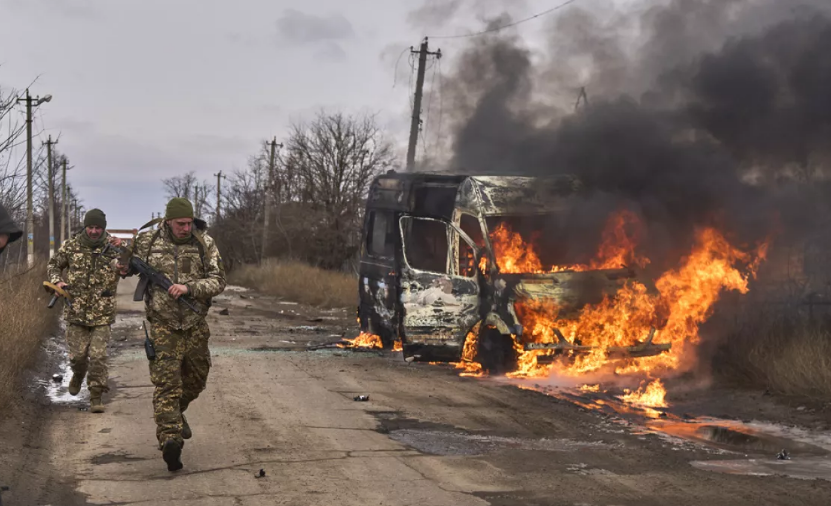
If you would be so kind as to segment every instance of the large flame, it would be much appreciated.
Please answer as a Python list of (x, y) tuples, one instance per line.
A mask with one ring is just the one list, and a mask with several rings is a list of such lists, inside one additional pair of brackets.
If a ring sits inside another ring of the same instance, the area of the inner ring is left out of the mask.
[[(715, 228), (707, 228), (697, 231), (693, 251), (683, 259), (681, 267), (664, 273), (655, 283), (658, 293), (650, 293), (644, 284), (634, 281), (628, 283), (613, 297), (608, 297), (598, 304), (584, 307), (576, 320), (559, 317), (559, 308), (551, 301), (517, 301), (515, 308), (525, 330), (525, 342), (556, 343), (564, 339), (570, 344), (592, 347), (588, 353), (569, 353), (570, 360), (541, 364), (537, 357), (553, 354), (552, 350), (534, 350), (526, 352), (517, 344), (519, 368), (511, 377), (534, 377), (547, 376), (553, 371), (573, 375), (595, 371), (611, 363), (607, 350), (611, 347), (627, 347), (643, 343), (652, 334), (654, 344), (672, 343), (671, 351), (656, 356), (630, 359), (627, 363), (616, 362), (616, 373), (647, 373), (678, 368), (684, 356), (699, 339), (699, 327), (712, 313), (714, 305), (723, 290), (748, 291), (748, 282), (766, 256), (767, 242), (748, 253), (735, 247)], [(603, 235), (603, 242), (595, 259), (591, 263), (566, 267), (556, 266), (543, 269), (532, 243), (526, 243), (502, 224), (492, 236), (499, 266), (511, 272), (554, 272), (567, 269), (579, 270), (618, 268), (622, 265), (646, 265), (650, 260), (635, 256), (639, 226), (634, 214), (624, 212), (612, 216)]]
[[(665, 272), (656, 283), (659, 294), (650, 294), (644, 285), (638, 282), (630, 282), (613, 297), (605, 299), (597, 305), (585, 307), (577, 320), (559, 318), (557, 306), (550, 302), (519, 301), (516, 306), (518, 315), (527, 331), (529, 341), (541, 343), (559, 342), (554, 329), (558, 329), (568, 343), (594, 347), (589, 353), (576, 355), (569, 363), (538, 364), (537, 357), (552, 353), (546, 350), (523, 352), (519, 359), (520, 369), (512, 376), (546, 376), (554, 369), (571, 374), (579, 374), (597, 370), (610, 363), (606, 350), (611, 347), (636, 345), (645, 340), (656, 327), (653, 344), (672, 343), (671, 352), (649, 357), (632, 359), (628, 365), (619, 365), (616, 372), (620, 374), (677, 368), (689, 347), (699, 342), (698, 327), (710, 316), (722, 290), (735, 290), (745, 294), (748, 290), (748, 277), (754, 275), (758, 260), (764, 257), (766, 250), (765, 244), (752, 255), (732, 247), (723, 236), (713, 229), (705, 229), (698, 233), (696, 247), (679, 269)], [(746, 264), (747, 269), (743, 274), (736, 264)]]

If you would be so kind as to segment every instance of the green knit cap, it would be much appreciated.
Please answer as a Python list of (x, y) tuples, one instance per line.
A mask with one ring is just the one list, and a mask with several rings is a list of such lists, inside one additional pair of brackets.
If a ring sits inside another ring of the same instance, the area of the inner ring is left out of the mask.
[(193, 206), (189, 200), (185, 198), (178, 197), (170, 200), (166, 206), (165, 220), (169, 220), (187, 218), (194, 218)]
[(87, 227), (96, 226), (105, 229), (107, 224), (106, 220), (106, 216), (104, 212), (99, 209), (92, 209), (85, 214), (84, 221), (84, 226)]

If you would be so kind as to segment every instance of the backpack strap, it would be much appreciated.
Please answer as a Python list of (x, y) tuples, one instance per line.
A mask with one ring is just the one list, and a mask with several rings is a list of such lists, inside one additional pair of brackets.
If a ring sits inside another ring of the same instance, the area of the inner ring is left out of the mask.
[(194, 230), (192, 235), (196, 238), (197, 246), (200, 256), (200, 260), (203, 266), (203, 270), (207, 270), (205, 263), (205, 251), (207, 247), (203, 236), (200, 231)]
[(144, 259), (145, 262), (149, 262), (149, 257), (152, 250), (152, 248), (155, 242), (159, 237), (161, 232), (161, 229), (157, 229), (153, 234), (148, 244), (147, 253), (145, 258)]

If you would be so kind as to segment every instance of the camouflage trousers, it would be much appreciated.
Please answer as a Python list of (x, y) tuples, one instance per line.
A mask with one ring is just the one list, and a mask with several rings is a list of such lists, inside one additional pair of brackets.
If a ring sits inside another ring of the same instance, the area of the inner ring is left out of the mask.
[(87, 326), (68, 323), (66, 327), (66, 338), (69, 349), (70, 366), (74, 374), (82, 378), (86, 375), (88, 388), (92, 393), (108, 391), (108, 385), (107, 346), (111, 337), (111, 325)]
[(153, 401), (155, 422), (157, 426), (156, 433), (160, 448), (169, 438), (183, 444), (181, 433), (183, 424), (181, 415), (192, 401), (205, 389), (208, 375), (211, 365), (210, 351), (208, 345), (211, 330), (203, 319), (199, 324), (187, 330), (176, 330), (156, 322), (151, 322), (150, 331), (156, 355), (155, 359), (149, 362), (151, 380), (155, 387)]

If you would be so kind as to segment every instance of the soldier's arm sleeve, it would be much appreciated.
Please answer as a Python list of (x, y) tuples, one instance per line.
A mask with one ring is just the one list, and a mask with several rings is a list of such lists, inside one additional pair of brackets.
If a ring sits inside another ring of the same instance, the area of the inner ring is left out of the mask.
[(120, 262), (126, 262), (128, 269), (127, 274), (123, 277), (129, 277), (137, 274), (130, 264), (130, 258), (134, 255), (141, 258), (141, 253), (147, 249), (149, 245), (150, 235), (146, 233), (140, 233), (136, 238), (131, 250), (132, 254), (127, 254), (120, 258)]
[(59, 249), (57, 253), (48, 261), (47, 268), (47, 275), (49, 282), (56, 284), (62, 281), (61, 276), (62, 271), (68, 266), (68, 254), (65, 247), (66, 241)]
[(207, 271), (204, 278), (188, 283), (189, 293), (195, 298), (203, 300), (214, 297), (223, 292), (226, 286), (226, 277), (223, 263), (215, 243), (212, 239), (206, 238), (205, 262)]

